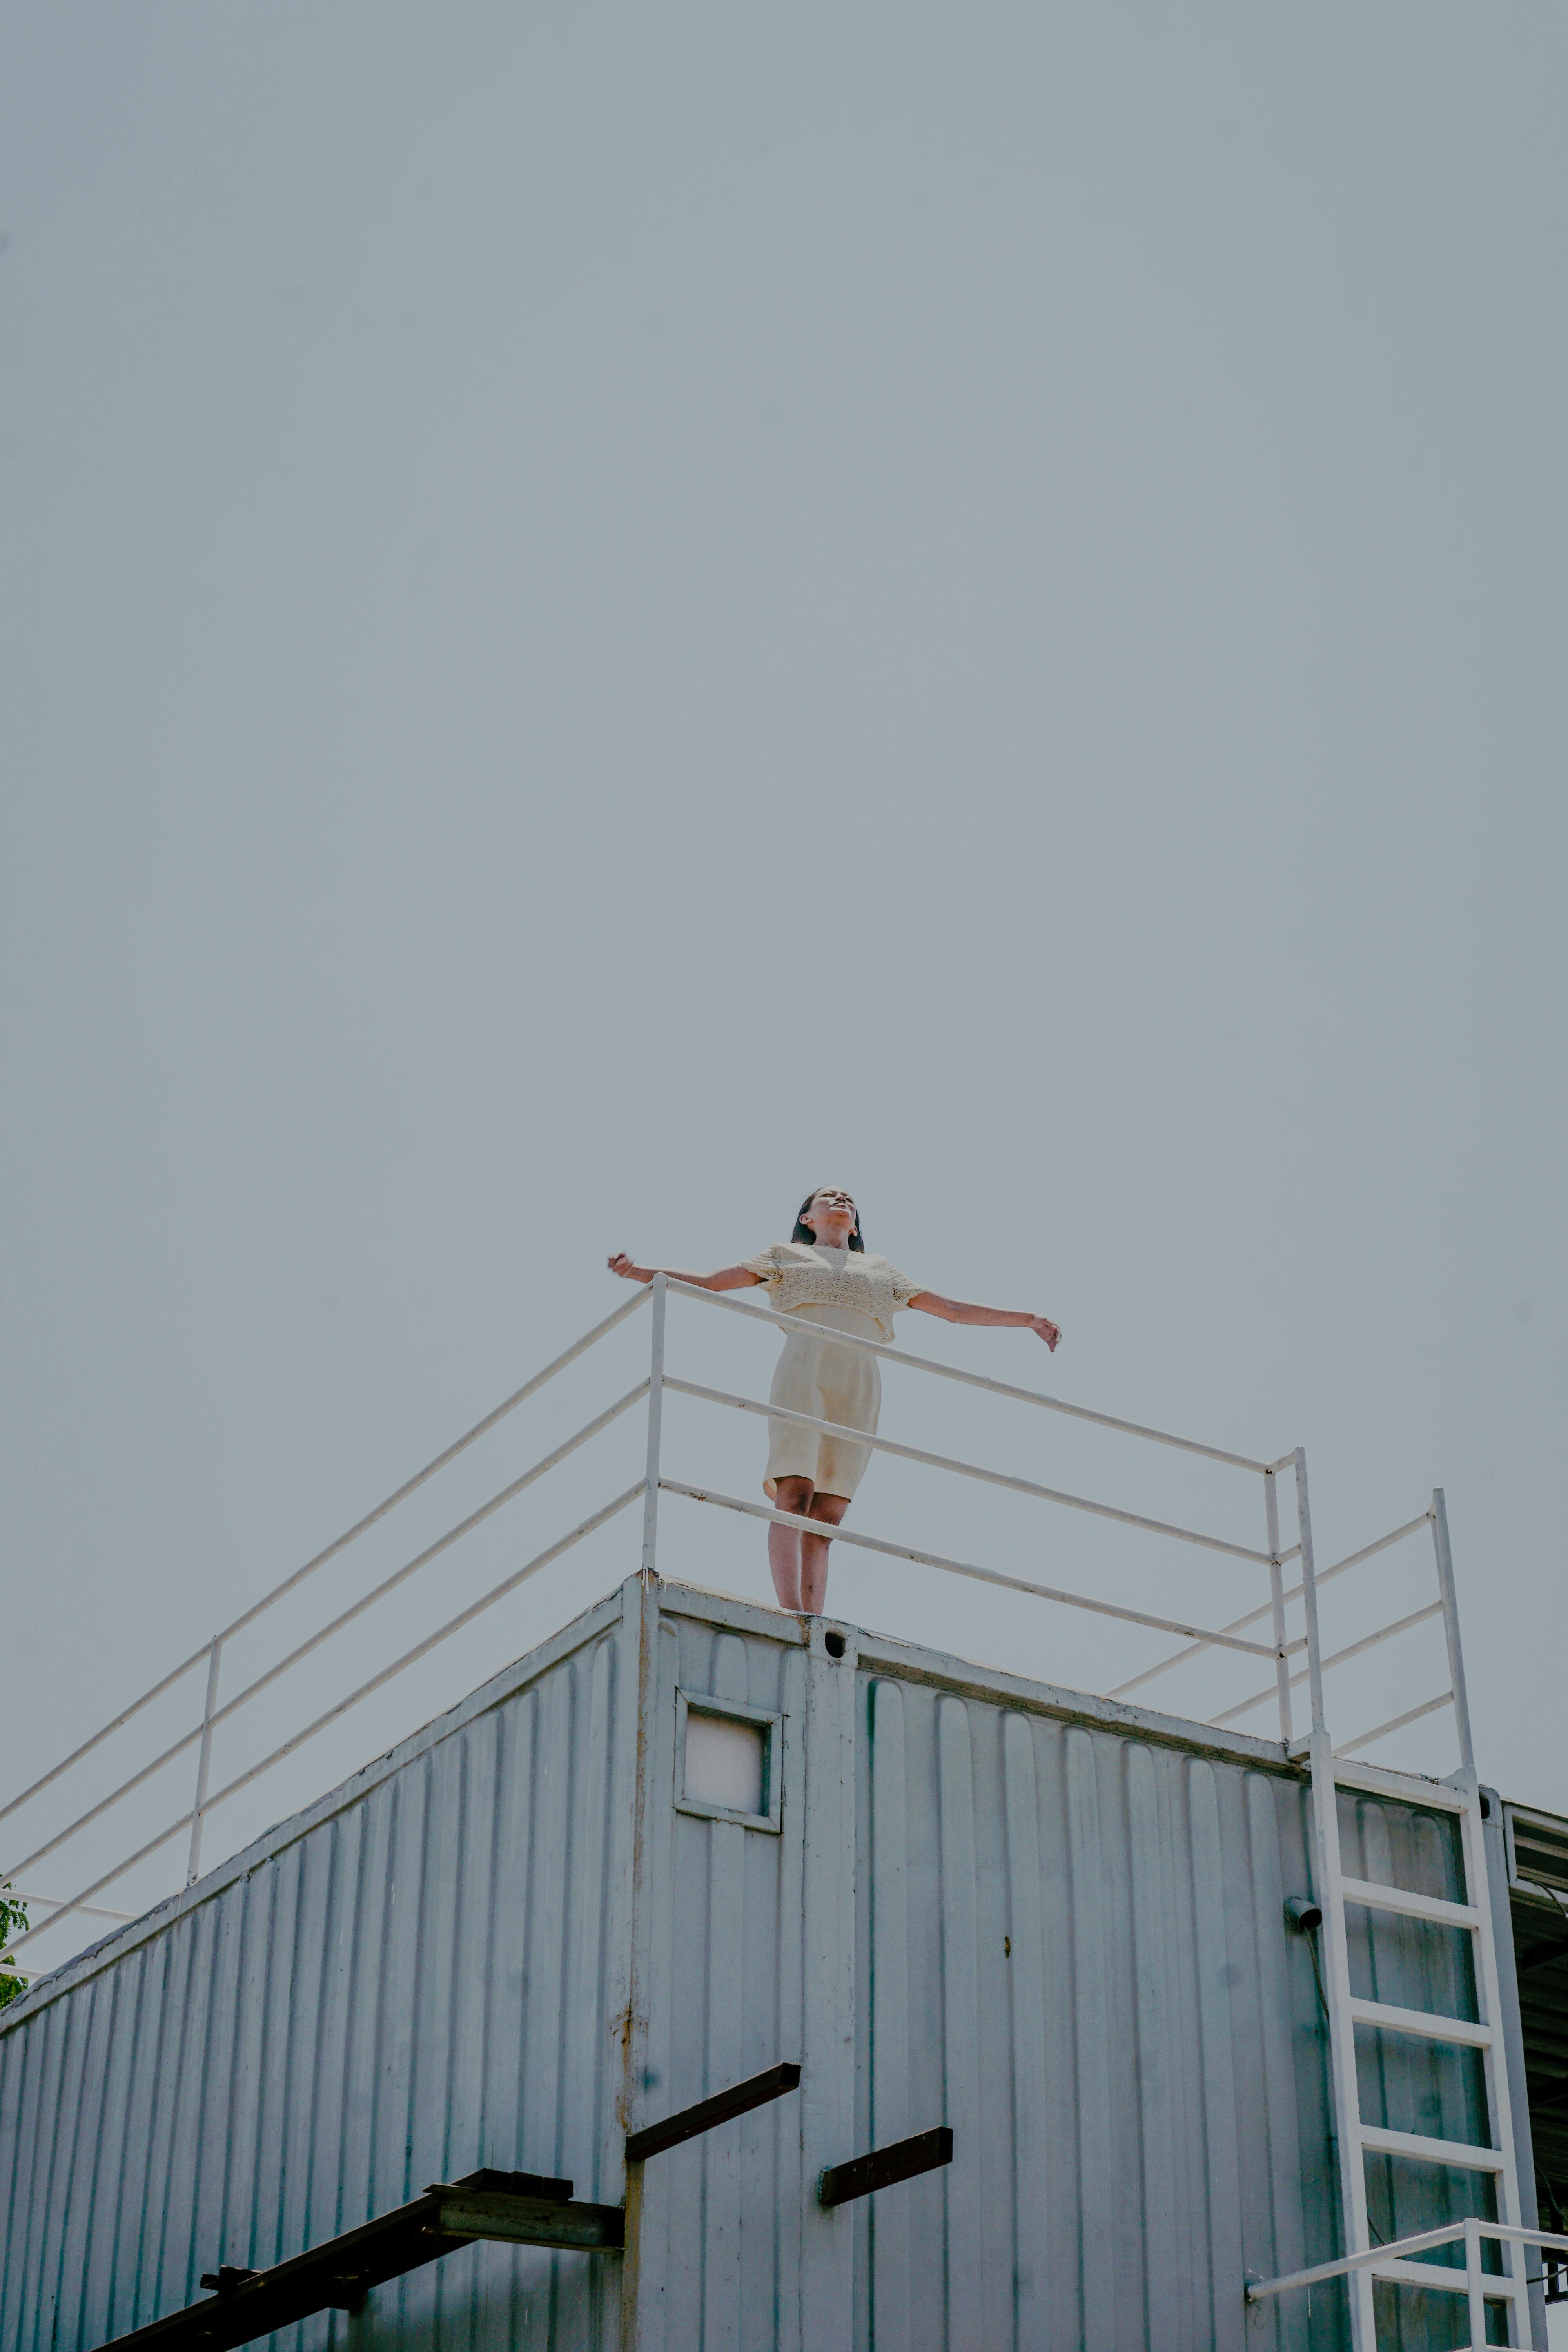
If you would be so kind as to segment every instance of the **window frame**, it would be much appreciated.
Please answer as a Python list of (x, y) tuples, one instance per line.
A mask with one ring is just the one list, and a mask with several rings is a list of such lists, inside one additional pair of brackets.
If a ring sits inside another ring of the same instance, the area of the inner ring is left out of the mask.
[[(679, 1812), (773, 1834), (782, 1834), (784, 1717), (781, 1713), (677, 1686), (674, 1808)], [(723, 1806), (685, 1794), (687, 1719), (691, 1713), (726, 1718), (761, 1728), (763, 1733), (763, 1778), (766, 1811), (753, 1812)]]

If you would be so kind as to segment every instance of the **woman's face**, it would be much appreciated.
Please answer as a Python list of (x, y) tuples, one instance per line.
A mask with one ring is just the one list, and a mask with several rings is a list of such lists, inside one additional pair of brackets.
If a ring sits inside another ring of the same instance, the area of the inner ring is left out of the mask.
[(840, 1188), (826, 1187), (819, 1189), (801, 1219), (825, 1245), (845, 1247), (855, 1226), (857, 1213), (852, 1194)]

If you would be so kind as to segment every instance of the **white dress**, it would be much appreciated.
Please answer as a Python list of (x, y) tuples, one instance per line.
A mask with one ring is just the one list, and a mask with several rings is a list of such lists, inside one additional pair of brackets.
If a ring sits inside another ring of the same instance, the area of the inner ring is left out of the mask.
[[(924, 1288), (879, 1255), (792, 1243), (775, 1244), (743, 1264), (768, 1286), (775, 1310), (868, 1339), (891, 1342), (894, 1316)], [(811, 1330), (787, 1335), (770, 1390), (770, 1402), (787, 1410), (874, 1434), (878, 1425), (881, 1388), (878, 1359), (866, 1349), (838, 1345)], [(870, 1459), (870, 1447), (784, 1420), (771, 1420), (764, 1492), (773, 1499), (781, 1478), (804, 1476), (819, 1492), (851, 1498)]]

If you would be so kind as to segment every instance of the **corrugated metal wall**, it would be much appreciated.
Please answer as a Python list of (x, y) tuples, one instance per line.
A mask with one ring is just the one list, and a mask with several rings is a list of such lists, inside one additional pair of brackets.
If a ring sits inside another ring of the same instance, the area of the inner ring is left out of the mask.
[[(620, 2200), (622, 2132), (786, 2058), (804, 2063), (801, 2092), (648, 2163), (626, 2263), (637, 2352), (1240, 2352), (1244, 2343), (1331, 2352), (1346, 2339), (1339, 2287), (1245, 2312), (1242, 2282), (1333, 2255), (1340, 2242), (1323, 2028), (1309, 1943), (1284, 1927), (1284, 1897), (1310, 1890), (1308, 1789), (1263, 1743), (1193, 1730), (846, 1631), (842, 1658), (826, 1652), (824, 1628), (673, 1586), (640, 1598), (636, 1580), (531, 1659), (171, 1906), (72, 1963), (0, 2028), (0, 2352), (79, 2352), (193, 2298), (202, 2269), (276, 2262), (479, 2164), (573, 2175), (581, 2196)], [(621, 2340), (619, 2259), (473, 2248), (374, 2294), (351, 2340), (364, 2352), (600, 2352)], [(710, 1818), (680, 1804), (679, 1706), (707, 1696), (777, 1717), (777, 1824)], [(1479, 2137), (1482, 2084), (1467, 2053), (1369, 2033), (1363, 2053), (1363, 2113), (1424, 2133)], [(1464, 1937), (1383, 1913), (1351, 1918), (1356, 1990), (1401, 2005), (1474, 2014)], [(1461, 1891), (1450, 1820), (1346, 1795), (1346, 1867), (1445, 1896)], [(815, 2203), (818, 2169), (942, 2121), (956, 2133), (954, 2165), (830, 2215)], [(1385, 2236), (1459, 2215), (1475, 2179), (1389, 2163), (1371, 2169), (1374, 2222)], [(1382, 2340), (1415, 2352), (1463, 2342), (1463, 2298), (1389, 2290)], [(348, 2343), (345, 2320), (323, 2315), (290, 2333), (289, 2352)], [(640, 1706), (643, 1833), (633, 1834)]]
[[(649, 1809), (651, 1916), (647, 1927), (648, 2036), (644, 2095), (647, 2116), (671, 2113), (781, 2060), (802, 2059), (805, 1659), (797, 1622), (774, 1618), (775, 1633), (753, 1630), (763, 1612), (728, 1611), (729, 1627), (709, 1622), (710, 1597), (702, 1595), (703, 1614), (661, 1613), (648, 1751), (656, 1801)], [(684, 2352), (800, 2342), (798, 2248), (804, 2196), (800, 2099), (794, 2095), (657, 2158), (646, 2170), (640, 2314), (644, 2341)], [(676, 1691), (747, 1703), (784, 1717), (782, 1827), (777, 1834), (676, 1810), (681, 1762), (676, 1742)]]
[[(485, 2164), (574, 2177), (580, 2195), (621, 2194), (605, 2174), (606, 2151), (617, 2151), (610, 2016), (616, 1961), (607, 1926), (621, 1748), (619, 1596), (553, 1664), (513, 1673), (351, 1785), (311, 1826), (272, 1834), (151, 1936), (132, 1930), (66, 1971), (70, 1988), (0, 2035), (0, 2341), (8, 2352), (80, 2352), (196, 2297), (199, 2273), (226, 2263), (260, 2268), (396, 2205), (431, 2182)], [(619, 2262), (484, 2245), (377, 2291), (353, 2333), (356, 2347), (458, 2342), (474, 2352), (532, 2342), (599, 2348), (618, 2341)], [(278, 2339), (313, 2347), (345, 2338), (345, 2319), (324, 2314)]]
[[(948, 2121), (958, 2144), (952, 2168), (883, 2193), (858, 2218), (857, 2342), (919, 2347), (1152, 2347), (1157, 2352), (1309, 2341), (1305, 2302), (1246, 2320), (1243, 2273), (1275, 2274), (1338, 2251), (1322, 2057), (1309, 1953), (1283, 1927), (1284, 1896), (1307, 1890), (1305, 1791), (1298, 1782), (874, 1673), (863, 1678), (858, 2104), (867, 2145)], [(1337, 2341), (1338, 2296), (1313, 2313), (1313, 2347)]]

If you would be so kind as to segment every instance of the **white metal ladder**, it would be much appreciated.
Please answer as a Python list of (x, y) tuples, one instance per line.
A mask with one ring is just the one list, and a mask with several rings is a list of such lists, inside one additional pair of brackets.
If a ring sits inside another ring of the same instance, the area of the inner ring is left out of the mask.
[[(1324, 1719), (1315, 1581), (1303, 1468), (1298, 1456), (1302, 1568), (1312, 1715), (1310, 1752), (1334, 2109), (1346, 2253), (1365, 2253), (1373, 2248), (1364, 2176), (1367, 2155), (1394, 2155), (1492, 2176), (1500, 2222), (1518, 2229), (1522, 2223), (1479, 1784), (1472, 1750), (1445, 1508), (1441, 1489), (1433, 1496), (1432, 1530), (1447, 1645), (1461, 1769), (1443, 1783), (1356, 1762), (1335, 1753)], [(1482, 2052), (1489, 2145), (1449, 2142), (1363, 2122), (1354, 2040), (1358, 2023)], [(1345, 1914), (1347, 1902), (1467, 1930), (1471, 1937), (1479, 2019), (1470, 2021), (1412, 2011), (1355, 1997), (1352, 1990)], [(1466, 1900), (1450, 1902), (1343, 1874), (1336, 1795), (1344, 1787), (1455, 1815), (1459, 1832)], [(1466, 2272), (1436, 2264), (1393, 2259), (1358, 2268), (1348, 2276), (1353, 2352), (1376, 2352), (1373, 2283), (1378, 2277), (1429, 2290), (1467, 2291)], [(1510, 2315), (1509, 2341), (1516, 2347), (1531, 2347), (1524, 2248), (1509, 2243), (1503, 2249), (1504, 2272), (1486, 2277), (1486, 2299), (1505, 2301)], [(1481, 2348), (1472, 2299), (1472, 2352)]]

